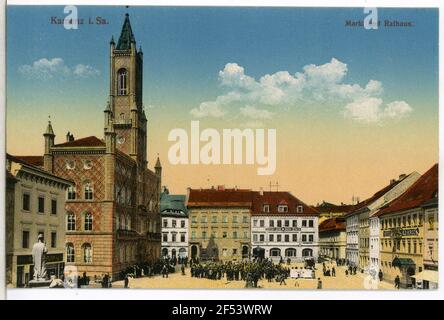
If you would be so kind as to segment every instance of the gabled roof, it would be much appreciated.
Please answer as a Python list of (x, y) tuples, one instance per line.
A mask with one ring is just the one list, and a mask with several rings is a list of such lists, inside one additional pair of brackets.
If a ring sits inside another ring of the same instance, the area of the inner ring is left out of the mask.
[(333, 217), (335, 218), (328, 219), (322, 222), (319, 226), (319, 232), (334, 231), (338, 231), (347, 229), (346, 228), (346, 226), (345, 219), (341, 217)]
[[(263, 192), (263, 194), (257, 193), (254, 195), (253, 204), (253, 215), (299, 215), (304, 216), (319, 215), (318, 211), (312, 207), (306, 204), (294, 196), (290, 192), (280, 191), (272, 191), (268, 192)], [(282, 204), (288, 205), (288, 212), (278, 212), (278, 206)], [(269, 212), (264, 212), (263, 209), (264, 205), (269, 205)], [(303, 209), (301, 213), (297, 213), (297, 207), (301, 205)]]
[(406, 210), (418, 207), (430, 200), (437, 197), (438, 189), (438, 164), (436, 164), (426, 172), (399, 197), (377, 213), (376, 216), (382, 216), (387, 214)]
[(246, 189), (225, 189), (221, 190), (217, 189), (189, 189), (189, 197), (187, 205), (188, 208), (193, 207), (246, 207), (251, 208), (254, 194), (259, 193), (257, 192)]
[(129, 18), (128, 12), (125, 16), (125, 20), (124, 21), (119, 39), (117, 45), (116, 49), (119, 50), (129, 50), (131, 46), (131, 42), (135, 42), (135, 38), (133, 33), (132, 30)]
[(12, 156), (16, 161), (39, 167), (43, 167), (44, 163), (43, 160), (43, 156), (19, 156), (15, 155), (13, 156)]
[(388, 185), (378, 191), (372, 196), (365, 200), (355, 205), (353, 209), (343, 216), (347, 217), (351, 216), (359, 212), (365, 211), (369, 205), (383, 196), (392, 189), (403, 180), (401, 179), (394, 181)]
[(105, 142), (95, 136), (90, 136), (88, 137), (82, 138), (67, 142), (54, 145), (54, 147), (103, 147), (105, 146)]
[(323, 201), (321, 204), (316, 206), (311, 206), (321, 213), (344, 213), (349, 212), (354, 209), (355, 205), (347, 205), (345, 204), (337, 205), (327, 202)]

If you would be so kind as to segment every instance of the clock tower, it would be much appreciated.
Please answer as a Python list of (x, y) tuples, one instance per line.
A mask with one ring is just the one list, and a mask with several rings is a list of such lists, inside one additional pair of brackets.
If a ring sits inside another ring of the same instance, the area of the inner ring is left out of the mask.
[(129, 14), (126, 14), (121, 33), (116, 46), (113, 37), (110, 42), (110, 47), (109, 104), (105, 111), (105, 140), (115, 143), (115, 148), (110, 149), (116, 149), (128, 155), (144, 168), (147, 164), (147, 121), (142, 102), (143, 80), (143, 54), (141, 48), (136, 49), (136, 41), (130, 23)]

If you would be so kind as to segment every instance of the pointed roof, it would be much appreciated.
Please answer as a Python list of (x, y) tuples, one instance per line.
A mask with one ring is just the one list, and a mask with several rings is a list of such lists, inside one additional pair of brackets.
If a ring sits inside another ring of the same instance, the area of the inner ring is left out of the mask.
[(162, 168), (159, 157), (157, 157), (157, 162), (156, 160), (155, 168)]
[(135, 38), (133, 33), (132, 30), (129, 18), (129, 13), (125, 14), (125, 19), (123, 24), (122, 29), (117, 45), (116, 49), (119, 50), (129, 50), (131, 45), (131, 42), (135, 42)]
[(52, 124), (51, 126), (51, 121), (48, 121), (48, 125), (46, 130), (45, 135), (50, 135), (54, 136), (55, 135), (53, 131)]
[(438, 189), (438, 164), (436, 164), (425, 173), (408, 189), (399, 197), (397, 199), (381, 210), (375, 215), (380, 216), (387, 214), (406, 210), (418, 207), (437, 197)]

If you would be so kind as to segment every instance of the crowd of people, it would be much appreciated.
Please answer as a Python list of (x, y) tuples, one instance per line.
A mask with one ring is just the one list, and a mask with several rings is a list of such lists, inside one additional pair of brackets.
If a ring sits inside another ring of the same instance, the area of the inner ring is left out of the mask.
[(228, 281), (246, 281), (246, 287), (252, 287), (257, 288), (259, 279), (267, 279), (268, 282), (277, 281), (281, 284), (286, 284), (284, 280), (290, 276), (290, 269), (286, 267), (281, 263), (275, 264), (270, 260), (265, 260), (259, 261), (242, 261), (236, 262), (232, 261), (224, 262), (206, 262), (202, 263), (197, 260), (191, 260), (190, 267), (191, 276), (197, 278), (203, 278), (215, 280), (219, 280), (224, 278)]

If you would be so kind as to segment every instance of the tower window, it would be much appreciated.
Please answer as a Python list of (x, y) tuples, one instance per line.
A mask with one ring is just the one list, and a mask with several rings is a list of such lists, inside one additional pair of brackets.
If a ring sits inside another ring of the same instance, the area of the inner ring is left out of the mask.
[(118, 95), (126, 95), (127, 93), (127, 77), (128, 73), (126, 69), (120, 69), (118, 72), (118, 86), (117, 91)]

